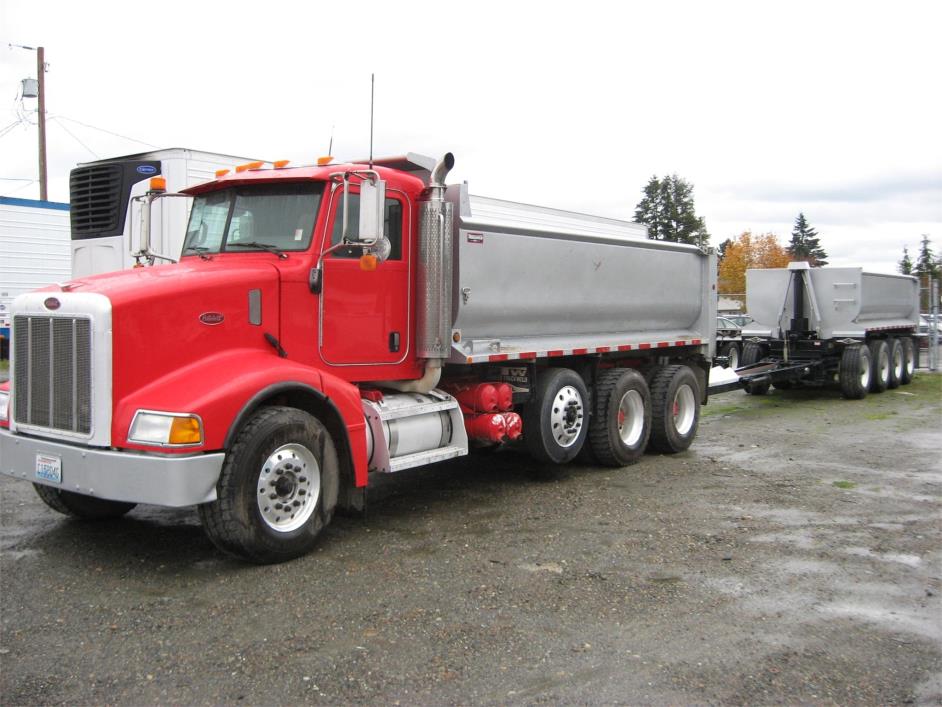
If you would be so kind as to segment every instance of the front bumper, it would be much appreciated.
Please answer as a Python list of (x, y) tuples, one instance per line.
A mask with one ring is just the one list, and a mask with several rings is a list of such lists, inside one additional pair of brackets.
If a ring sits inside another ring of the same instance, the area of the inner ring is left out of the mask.
[[(8, 430), (0, 429), (0, 473), (72, 492), (118, 501), (180, 507), (210, 502), (216, 500), (216, 486), (225, 456), (223, 452), (188, 456), (163, 456), (80, 447), (34, 438), (11, 434)], [(37, 454), (56, 456), (61, 460), (61, 484), (51, 483), (35, 476)]]

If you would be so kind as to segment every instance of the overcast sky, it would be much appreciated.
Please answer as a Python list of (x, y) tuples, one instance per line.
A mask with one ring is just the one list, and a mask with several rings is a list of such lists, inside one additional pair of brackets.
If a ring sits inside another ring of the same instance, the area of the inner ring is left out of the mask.
[[(916, 255), (922, 234), (929, 234), (937, 254), (942, 250), (942, 64), (939, 38), (942, 2), (591, 2), (280, 2), (82, 2), (0, 0), (0, 130), (16, 122), (20, 79), (36, 76), (36, 54), (7, 44), (46, 47), (50, 200), (68, 201), (68, 173), (77, 163), (161, 147), (185, 147), (270, 160), (286, 158), (305, 164), (326, 153), (333, 133), (333, 154), (340, 159), (364, 157), (369, 151), (370, 73), (376, 73), (374, 155), (454, 152), (457, 164), (448, 181), (467, 180), (476, 194), (629, 219), (650, 176), (675, 173), (694, 184), (697, 210), (705, 219), (714, 245), (745, 230), (775, 233), (785, 246), (799, 211), (816, 227), (831, 263), (893, 273), (905, 245)], [(23, 125), (0, 137), (0, 195), (38, 199), (37, 128)]]

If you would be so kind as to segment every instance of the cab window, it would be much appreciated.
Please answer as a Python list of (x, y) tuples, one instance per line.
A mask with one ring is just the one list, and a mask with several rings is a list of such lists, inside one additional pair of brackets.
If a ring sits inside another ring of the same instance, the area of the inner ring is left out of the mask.
[[(402, 203), (396, 199), (387, 197), (385, 201), (384, 230), (386, 237), (391, 242), (391, 252), (388, 260), (402, 260)], [(359, 194), (350, 194), (348, 212), (348, 233), (355, 236), (358, 232), (359, 222)], [(343, 201), (341, 196), (337, 201), (334, 217), (331, 245), (335, 245), (341, 242), (343, 226)], [(359, 258), (362, 254), (362, 248), (352, 246), (338, 249), (331, 254), (335, 257), (342, 258)]]

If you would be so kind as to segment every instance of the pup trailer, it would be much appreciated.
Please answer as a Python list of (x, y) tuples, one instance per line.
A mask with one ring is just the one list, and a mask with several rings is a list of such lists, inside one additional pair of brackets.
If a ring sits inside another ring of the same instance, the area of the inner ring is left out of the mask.
[(771, 385), (783, 389), (799, 386), (837, 385), (845, 399), (861, 399), (870, 392), (879, 393), (911, 382), (917, 365), (918, 347), (915, 340), (919, 318), (918, 281), (910, 276), (867, 273), (860, 268), (848, 267), (811, 268), (808, 263), (794, 262), (788, 268), (747, 270), (747, 308), (755, 321), (743, 328), (744, 345), (739, 373), (742, 387), (750, 394), (766, 394)]
[[(0, 472), (32, 482), (42, 501), (57, 511), (84, 518), (119, 517), (138, 503), (176, 507), (196, 505), (205, 530), (220, 550), (259, 564), (286, 560), (308, 552), (337, 507), (363, 509), (369, 477), (458, 457), (478, 447), (517, 443), (543, 464), (564, 464), (579, 456), (613, 468), (633, 463), (647, 448), (671, 454), (688, 448), (696, 434), (713, 352), (716, 264), (712, 250), (649, 240), (637, 224), (468, 195), (467, 184), (446, 186), (452, 154), (438, 161), (412, 154), (405, 157), (309, 167), (246, 165), (186, 191), (193, 201), (180, 263), (87, 277), (19, 297), (14, 301), (11, 379), (0, 391)], [(155, 181), (146, 206), (165, 196)]]

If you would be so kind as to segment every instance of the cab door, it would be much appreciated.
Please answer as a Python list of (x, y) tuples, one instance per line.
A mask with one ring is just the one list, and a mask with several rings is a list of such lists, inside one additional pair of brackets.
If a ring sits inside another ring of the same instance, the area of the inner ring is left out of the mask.
[[(409, 253), (410, 211), (405, 193), (387, 189), (385, 205), (385, 233), (391, 244), (390, 256), (372, 271), (363, 271), (360, 266), (361, 247), (340, 248), (325, 256), (323, 263), (323, 281), (320, 300), (320, 332), (319, 349), (321, 357), (328, 364), (348, 366), (355, 365), (395, 364), (406, 360), (411, 340), (411, 279)], [(332, 194), (324, 249), (341, 241), (342, 227), (343, 190), (339, 188)], [(349, 196), (348, 216), (350, 234), (358, 230), (359, 194), (354, 186)]]

